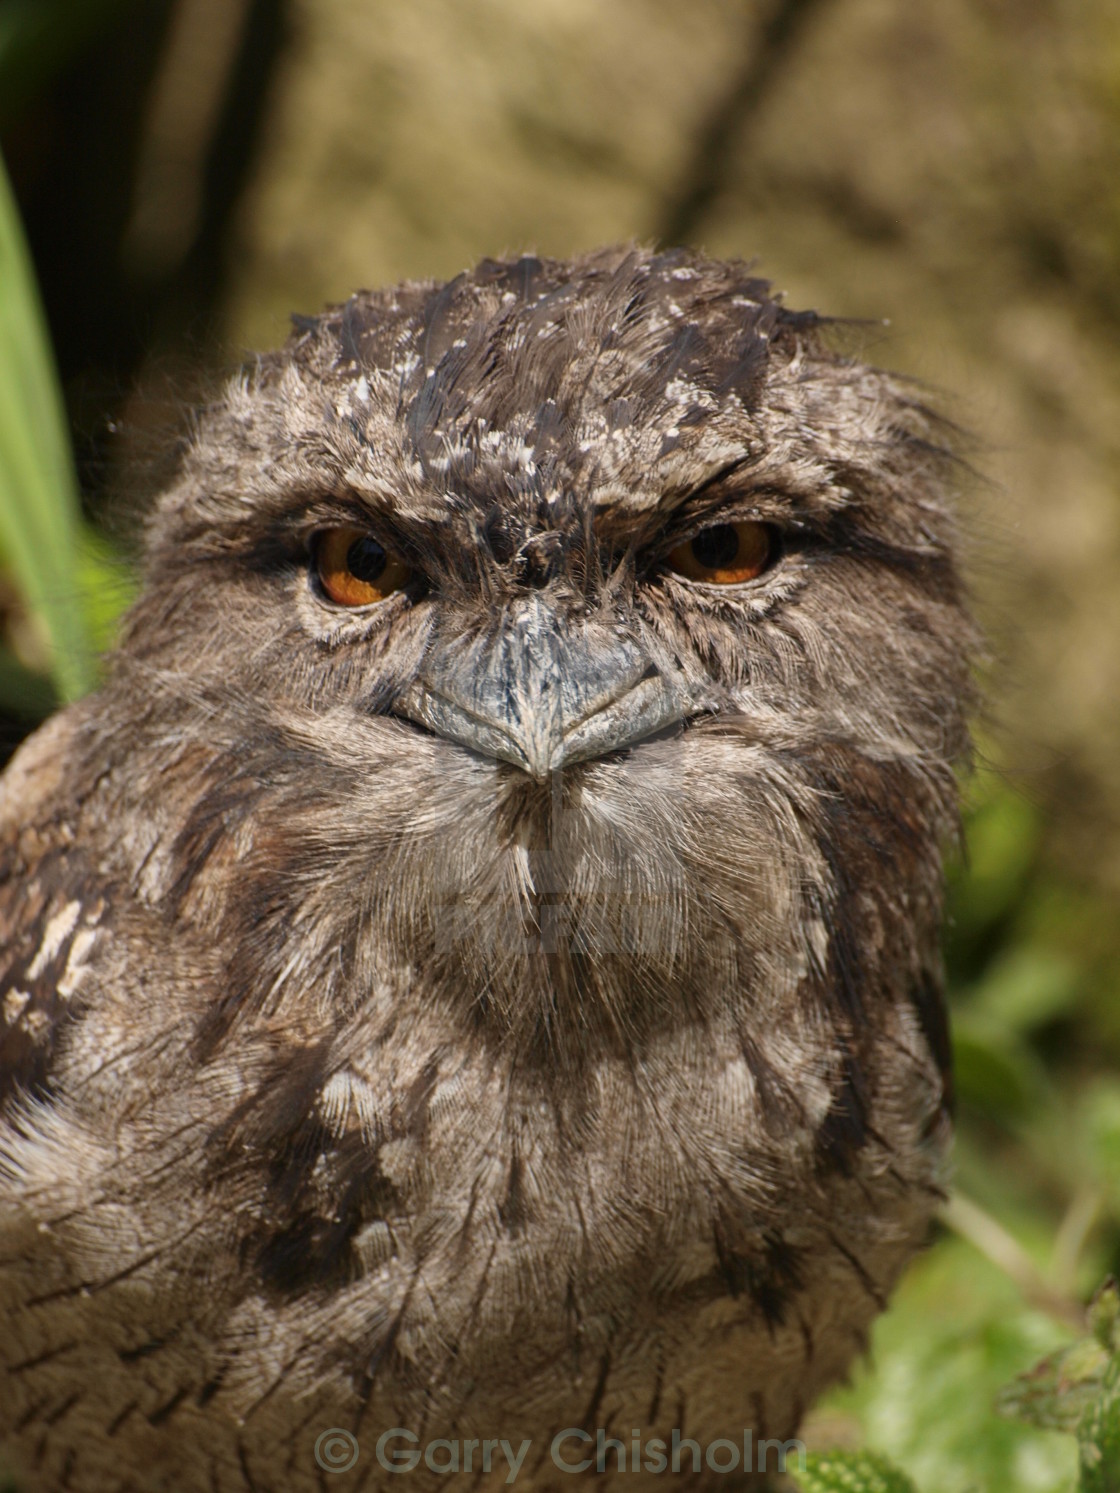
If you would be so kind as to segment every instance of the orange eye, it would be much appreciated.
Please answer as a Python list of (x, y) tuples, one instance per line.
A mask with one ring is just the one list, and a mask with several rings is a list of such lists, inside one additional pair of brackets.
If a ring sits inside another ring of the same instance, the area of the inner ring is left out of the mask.
[(318, 536), (315, 545), (315, 562), (320, 581), (330, 599), (342, 606), (357, 607), (379, 602), (403, 588), (411, 578), (411, 569), (390, 553), (374, 536), (359, 528), (347, 526), (326, 530)]
[(715, 524), (705, 528), (690, 539), (674, 547), (666, 557), (669, 568), (688, 579), (720, 585), (731, 585), (754, 579), (765, 569), (775, 547), (771, 527), (755, 520)]

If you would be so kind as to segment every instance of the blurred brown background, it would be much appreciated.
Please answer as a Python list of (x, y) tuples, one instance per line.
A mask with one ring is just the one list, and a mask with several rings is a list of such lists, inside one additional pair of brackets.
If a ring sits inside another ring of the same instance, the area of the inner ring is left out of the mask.
[[(862, 320), (850, 335), (866, 357), (919, 375), (977, 440), (965, 506), (977, 609), (992, 641), (980, 776), (970, 791), (971, 873), (956, 880), (948, 942), (961, 1102), (957, 1175), (1028, 1247), (1053, 1288), (1083, 1297), (1106, 1269), (1120, 1270), (1120, 430), (1120, 5), (1112, 0), (363, 0), (0, 0), (0, 141), (26, 222), (68, 399), (88, 516), (117, 533), (134, 491), (159, 480), (183, 404), (252, 350), (284, 339), (289, 315), (401, 277), (448, 277), (485, 255), (527, 249), (557, 256), (612, 240), (678, 241), (753, 261), (794, 304)], [(990, 1455), (989, 1488), (1016, 1486), (1051, 1489), (1050, 1471), (1026, 1481), (1020, 1453), (992, 1427), (989, 1388), (1030, 1361), (1025, 1344), (1045, 1341), (1000, 1273), (980, 1277), (972, 1238), (956, 1252), (945, 1239), (916, 1273), (876, 1339), (883, 1374), (860, 1403), (877, 1442), (929, 1469), (927, 1488), (970, 1488)], [(0, 574), (0, 631), (34, 668), (10, 585)], [(964, 1342), (985, 1342), (983, 1369), (959, 1370)], [(14, 17), (31, 40), (21, 55), (3, 45)], [(9, 746), (37, 706), (0, 725)]]

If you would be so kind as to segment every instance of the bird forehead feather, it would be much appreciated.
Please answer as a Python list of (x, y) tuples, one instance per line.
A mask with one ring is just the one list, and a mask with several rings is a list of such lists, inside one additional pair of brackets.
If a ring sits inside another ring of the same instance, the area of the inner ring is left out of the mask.
[(795, 323), (762, 281), (749, 276), (741, 266), (671, 255), (615, 251), (565, 262), (524, 258), (503, 263), (489, 260), (444, 285), (403, 286), (387, 292), (361, 292), (317, 318), (302, 318), (287, 351), (292, 360), (309, 368), (317, 380), (343, 382), (386, 370), (397, 378), (402, 406), (418, 405), (424, 414), (498, 424), (557, 400), (569, 415), (585, 403), (605, 405), (623, 391), (638, 402), (643, 417), (662, 403), (703, 403), (737, 396), (746, 407), (756, 402), (770, 341)]
[(854, 496), (921, 488), (918, 446), (937, 446), (919, 402), (893, 377), (845, 357), (824, 343), (816, 314), (792, 312), (743, 266), (686, 253), (615, 249), (566, 260), (488, 260), (446, 284), (411, 282), (380, 292), (362, 291), (318, 317), (300, 318), (286, 348), (262, 358), (203, 418), (180, 483), (164, 497), (152, 531), (167, 539), (178, 522), (241, 525), (246, 504), (290, 503), (292, 493), (334, 490), (373, 495), (378, 512), (387, 499), (417, 519), (437, 522), (446, 511), (525, 507), (545, 521), (560, 496), (592, 511), (664, 512), (722, 469), (748, 461), (751, 485), (767, 484), (834, 506), (848, 506)]

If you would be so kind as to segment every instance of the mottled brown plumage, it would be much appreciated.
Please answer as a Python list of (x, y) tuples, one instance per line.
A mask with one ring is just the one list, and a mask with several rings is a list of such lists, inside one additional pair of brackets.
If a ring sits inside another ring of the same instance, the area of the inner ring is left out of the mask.
[[(307, 319), (205, 411), (148, 528), (144, 586), (100, 691), (56, 717), (22, 749), (0, 786), (0, 1176), (1, 1432), (31, 1488), (204, 1490), (491, 1486), (417, 1469), (403, 1483), (377, 1465), (376, 1438), (393, 1426), (421, 1437), (531, 1439), (516, 1486), (568, 1487), (548, 1444), (566, 1426), (667, 1437), (791, 1437), (807, 1404), (848, 1366), (903, 1265), (923, 1239), (945, 1175), (948, 1059), (938, 957), (942, 847), (956, 825), (955, 767), (966, 755), (968, 625), (956, 566), (944, 429), (905, 382), (837, 353), (816, 316), (790, 312), (742, 268), (688, 254), (609, 250), (573, 261), (486, 262), (447, 285), (406, 284)], [(338, 606), (316, 576), (315, 536), (342, 525), (368, 532), (412, 569), (409, 584), (372, 606)], [(732, 586), (687, 579), (666, 560), (673, 548), (740, 521), (767, 535), (768, 564)], [(356, 1467), (328, 1480), (313, 1451), (328, 1426), (357, 1436)], [(658, 1487), (659, 1476), (628, 1471), (596, 1486)]]

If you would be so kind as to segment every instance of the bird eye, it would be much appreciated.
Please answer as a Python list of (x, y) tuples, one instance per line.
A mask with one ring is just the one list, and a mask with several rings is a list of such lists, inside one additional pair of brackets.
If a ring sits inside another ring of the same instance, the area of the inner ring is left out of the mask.
[(754, 521), (715, 524), (707, 527), (690, 539), (674, 547), (666, 557), (669, 568), (688, 579), (722, 585), (731, 585), (754, 579), (765, 569), (776, 547), (773, 532), (769, 525)]
[(358, 607), (382, 601), (405, 586), (411, 577), (411, 569), (392, 554), (373, 536), (360, 528), (347, 526), (326, 530), (317, 536), (314, 546), (315, 565), (324, 590), (331, 600), (343, 606)]

